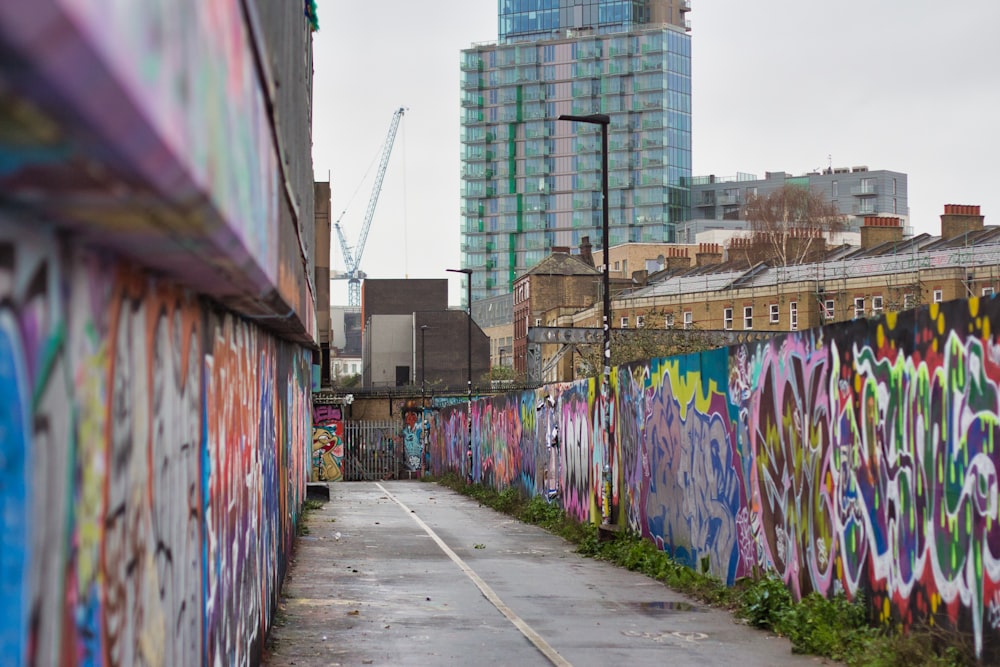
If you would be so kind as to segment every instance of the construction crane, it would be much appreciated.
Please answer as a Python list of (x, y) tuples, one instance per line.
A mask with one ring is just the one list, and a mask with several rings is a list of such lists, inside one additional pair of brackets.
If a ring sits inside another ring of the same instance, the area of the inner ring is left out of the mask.
[(334, 225), (340, 243), (345, 265), (345, 272), (332, 276), (332, 279), (348, 279), (348, 306), (361, 306), (360, 291), (360, 284), (362, 279), (366, 277), (359, 267), (379, 197), (382, 184), (394, 142), (399, 123), (405, 111), (405, 107), (401, 107), (394, 112), (387, 137), (382, 152), (370, 198), (363, 222), (359, 239), (353, 250), (348, 245), (342, 229), (339, 222), (347, 211), (342, 212)]

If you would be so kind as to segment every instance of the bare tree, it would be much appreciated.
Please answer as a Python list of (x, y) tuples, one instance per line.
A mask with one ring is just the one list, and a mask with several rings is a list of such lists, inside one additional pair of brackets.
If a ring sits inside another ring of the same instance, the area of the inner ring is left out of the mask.
[[(651, 327), (629, 329), (612, 329), (611, 362), (614, 366), (661, 357), (667, 357), (704, 351), (728, 345), (725, 333), (714, 331), (675, 329), (666, 329)], [(590, 345), (577, 347), (579, 355), (575, 369), (577, 377), (599, 377), (603, 371), (603, 345)], [(646, 314), (646, 322), (658, 321), (665, 321), (664, 313), (654, 311)]]
[(831, 233), (842, 231), (845, 227), (844, 217), (839, 212), (837, 206), (818, 191), (797, 185), (788, 184), (769, 194), (759, 196), (751, 195), (744, 207), (744, 217), (750, 224), (751, 236), (730, 245), (731, 254), (743, 258), (751, 265), (763, 261), (772, 266), (788, 266), (810, 261), (825, 249), (827, 239)]

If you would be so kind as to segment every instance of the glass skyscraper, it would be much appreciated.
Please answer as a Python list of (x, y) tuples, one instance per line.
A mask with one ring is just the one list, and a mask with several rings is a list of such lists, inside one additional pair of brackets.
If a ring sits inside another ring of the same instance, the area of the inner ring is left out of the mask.
[(691, 128), (690, 39), (686, 29), (687, 0), (499, 0), (499, 42), (462, 51), (462, 266), (471, 269), (473, 301), (510, 292), (514, 279), (558, 247), (578, 248), (582, 237), (589, 236), (595, 248), (601, 248), (601, 127), (557, 120), (561, 114), (609, 114), (609, 187), (610, 243), (672, 241), (674, 224), (685, 219), (689, 209), (688, 181), (691, 174)]

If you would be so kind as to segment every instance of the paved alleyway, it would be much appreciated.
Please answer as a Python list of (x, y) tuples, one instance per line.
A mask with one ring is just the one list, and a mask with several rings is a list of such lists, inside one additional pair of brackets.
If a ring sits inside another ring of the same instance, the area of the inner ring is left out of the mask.
[(649, 578), (574, 554), (571, 544), (536, 527), (522, 524), (438, 485), (419, 482), (333, 483), (330, 502), (309, 515), (287, 577), (265, 664), (273, 666), (364, 665), (660, 665), (664, 664), (770, 666), (817, 665), (820, 659), (791, 655), (789, 642), (735, 623), (728, 613), (696, 605)]

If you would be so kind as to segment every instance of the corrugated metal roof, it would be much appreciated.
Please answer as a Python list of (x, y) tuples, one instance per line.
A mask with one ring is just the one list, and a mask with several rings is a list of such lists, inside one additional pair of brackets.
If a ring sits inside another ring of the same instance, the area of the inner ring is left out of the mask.
[(881, 245), (867, 250), (838, 248), (831, 253), (832, 259), (828, 261), (781, 267), (770, 267), (763, 265), (751, 270), (732, 270), (732, 264), (696, 268), (681, 275), (669, 275), (653, 284), (633, 292), (633, 297), (654, 297), (679, 295), (704, 291), (718, 291), (805, 281), (822, 281), (854, 277), (887, 275), (925, 269), (964, 267), (1000, 264), (1000, 227), (969, 234), (969, 242), (975, 241), (976, 245), (966, 245), (966, 239), (952, 239), (944, 243), (926, 234), (901, 242)]

